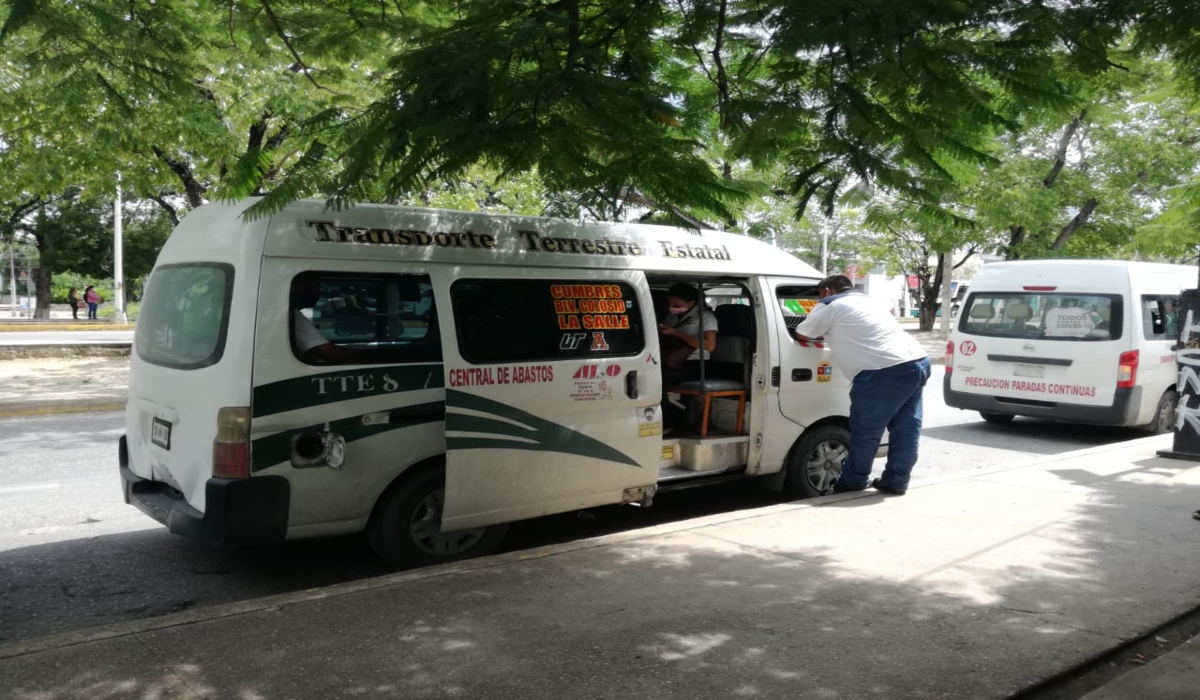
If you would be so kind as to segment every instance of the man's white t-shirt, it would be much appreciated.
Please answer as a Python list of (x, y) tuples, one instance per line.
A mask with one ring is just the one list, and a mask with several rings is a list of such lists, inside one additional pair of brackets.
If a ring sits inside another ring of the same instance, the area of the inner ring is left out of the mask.
[(851, 380), (861, 371), (882, 369), (928, 357), (918, 341), (903, 329), (882, 303), (862, 293), (849, 292), (838, 296), (830, 302), (817, 304), (794, 332), (810, 338), (824, 338), (830, 345), (833, 364)]
[(294, 310), (294, 343), (296, 350), (303, 353), (322, 345), (330, 343), (301, 311)]

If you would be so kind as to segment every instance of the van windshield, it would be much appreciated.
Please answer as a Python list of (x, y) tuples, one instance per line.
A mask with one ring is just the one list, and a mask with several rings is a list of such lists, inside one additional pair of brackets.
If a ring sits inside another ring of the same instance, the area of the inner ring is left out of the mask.
[(1122, 338), (1123, 299), (1118, 295), (1076, 294), (1048, 292), (1022, 292), (1018, 293), (983, 292), (971, 294), (958, 322), (961, 332), (974, 335), (1028, 339), (1049, 339), (1067, 341), (1106, 341)]
[(147, 284), (136, 328), (135, 343), (139, 358), (154, 364), (181, 369), (193, 369), (213, 365), (219, 361), (224, 349), (234, 271), (231, 266), (220, 264), (189, 264), (158, 267), (152, 274)]

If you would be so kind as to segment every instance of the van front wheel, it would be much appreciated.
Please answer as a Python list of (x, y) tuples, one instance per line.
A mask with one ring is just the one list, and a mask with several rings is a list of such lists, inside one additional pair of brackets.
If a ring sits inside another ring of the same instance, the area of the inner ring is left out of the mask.
[(980, 415), (984, 421), (995, 424), (1004, 424), (1011, 423), (1015, 418), (1015, 416), (1011, 414), (1005, 414), (981, 412)]
[(1161, 435), (1174, 432), (1176, 421), (1176, 410), (1179, 399), (1178, 395), (1174, 389), (1165, 392), (1161, 398), (1156, 408), (1154, 418), (1149, 427), (1154, 434)]
[(429, 469), (398, 485), (383, 496), (368, 527), (368, 538), (376, 554), (389, 566), (395, 569), (406, 569), (461, 560), (485, 555), (493, 551), (501, 542), (507, 529), (507, 525), (500, 525), (442, 533), (441, 524), (445, 493), (444, 472), (440, 469)]

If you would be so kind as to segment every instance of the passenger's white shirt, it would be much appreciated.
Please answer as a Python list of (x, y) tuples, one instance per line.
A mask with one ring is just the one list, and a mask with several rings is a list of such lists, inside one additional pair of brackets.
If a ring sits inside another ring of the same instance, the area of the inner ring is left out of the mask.
[[(666, 326), (675, 328), (679, 332), (695, 337), (700, 338), (700, 347), (703, 347), (703, 340), (700, 336), (701, 316), (698, 312), (699, 304), (681, 316), (669, 314), (663, 322)], [(704, 308), (703, 313), (703, 324), (704, 332), (719, 332), (717, 316), (711, 310)], [(701, 349), (697, 348), (688, 358), (689, 361), (699, 361), (701, 357)], [(707, 351), (703, 351), (703, 359), (708, 360), (711, 354)]]
[(297, 351), (303, 353), (329, 342), (303, 313), (299, 310), (294, 310), (294, 344)]
[(888, 308), (878, 301), (864, 294), (851, 292), (839, 296), (829, 303), (818, 303), (794, 332), (810, 338), (824, 338), (830, 345), (833, 364), (851, 380), (862, 371), (881, 369), (928, 357), (920, 343), (901, 327)]

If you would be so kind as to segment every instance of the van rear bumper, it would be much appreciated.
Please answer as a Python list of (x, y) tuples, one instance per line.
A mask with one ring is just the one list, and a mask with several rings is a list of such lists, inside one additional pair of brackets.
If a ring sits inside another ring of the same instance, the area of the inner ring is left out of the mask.
[(1117, 426), (1133, 426), (1140, 408), (1142, 386), (1116, 389), (1112, 406), (1090, 406), (1066, 403), (1015, 401), (989, 395), (955, 391), (950, 388), (951, 374), (943, 377), (943, 394), (945, 402), (950, 407), (989, 413), (1031, 417), (1070, 423)]
[(144, 479), (134, 474), (128, 465), (127, 450), (122, 436), (120, 470), (125, 502), (166, 526), (171, 533), (214, 546), (250, 545), (267, 544), (284, 541), (287, 529), (290, 494), (289, 483), (283, 477), (271, 476), (242, 479), (210, 478), (206, 483), (206, 510), (202, 513), (191, 506), (165, 483)]

